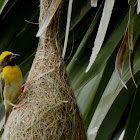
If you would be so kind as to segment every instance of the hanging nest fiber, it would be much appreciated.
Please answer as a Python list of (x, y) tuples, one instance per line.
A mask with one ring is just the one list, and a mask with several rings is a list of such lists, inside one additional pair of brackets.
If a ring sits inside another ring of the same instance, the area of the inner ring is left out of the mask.
[[(58, 22), (61, 9), (60, 7), (50, 24), (44, 33), (40, 38), (39, 44), (36, 55), (29, 74), (27, 81), (31, 81), (31, 83), (25, 88), (24, 93), (20, 100), (22, 103), (26, 103), (22, 107), (15, 109), (13, 109), (9, 117), (5, 126), (4, 131), (2, 138), (4, 140), (64, 140), (86, 140), (86, 135), (76, 102), (72, 91), (69, 83), (69, 79), (66, 72), (57, 43), (57, 39), (56, 38), (58, 30)], [(50, 4), (52, 0), (41, 0), (40, 11), (40, 17), (39, 22), (41, 23), (43, 19), (44, 15)]]

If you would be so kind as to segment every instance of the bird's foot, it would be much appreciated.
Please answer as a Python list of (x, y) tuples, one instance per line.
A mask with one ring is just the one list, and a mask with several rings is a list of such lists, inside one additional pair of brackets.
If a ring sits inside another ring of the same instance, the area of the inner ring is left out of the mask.
[(17, 104), (9, 103), (12, 107), (13, 105), (13, 109), (15, 109), (20, 107), (24, 105), (24, 103), (20, 103), (16, 105)]
[(23, 92), (26, 86), (29, 86), (32, 81), (33, 80), (30, 80), (28, 81), (24, 84), (22, 85), (20, 91), (22, 95), (23, 93)]

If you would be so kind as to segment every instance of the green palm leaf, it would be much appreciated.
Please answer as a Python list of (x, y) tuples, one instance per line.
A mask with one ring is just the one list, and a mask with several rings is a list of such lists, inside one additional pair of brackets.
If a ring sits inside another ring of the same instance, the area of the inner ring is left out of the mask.
[[(139, 108), (140, 104), (139, 99), (140, 64), (140, 27), (139, 25), (140, 21), (139, 8), (139, 1), (137, 1), (137, 6), (135, 0), (131, 0), (129, 4), (127, 0), (121, 1), (115, 1), (111, 16), (108, 17), (109, 24), (106, 24), (107, 30), (103, 33), (107, 35), (102, 38), (101, 47), (96, 59), (89, 71), (90, 72), (85, 73), (86, 68), (87, 68), (94, 43), (97, 34), (104, 5), (104, 0), (98, 2), (98, 6), (95, 8), (91, 7), (91, 3), (96, 5), (96, 0), (87, 1), (83, 0), (73, 1), (70, 25), (69, 34), (65, 56), (66, 68), (70, 78), (72, 87), (80, 109), (83, 120), (87, 130), (87, 136), (89, 140), (97, 139), (96, 140), (110, 139), (117, 140), (121, 137), (125, 139), (130, 139), (138, 140), (140, 137), (140, 131)], [(11, 0), (9, 1), (1, 1), (0, 4), (0, 41), (0, 51), (9, 50), (21, 54), (21, 58), (18, 62), (23, 72), (25, 81), (32, 63), (38, 42), (38, 38), (35, 37), (38, 30), (38, 25), (31, 23), (37, 23), (38, 21), (39, 10), (38, 6), (39, 4), (38, 0), (32, 0), (16, 1)], [(62, 52), (63, 48), (67, 19), (68, 1), (64, 1), (64, 6), (61, 12), (61, 17), (59, 23), (59, 30), (57, 40)], [(4, 109), (0, 100), (0, 120), (2, 120), (4, 113)], [(127, 91), (123, 86), (121, 80), (127, 85), (128, 89)], [(127, 53), (127, 48), (132, 48), (134, 48)], [(137, 90), (134, 84), (134, 79), (138, 87)], [(117, 70), (115, 70), (115, 60), (117, 63)], [(119, 77), (118, 71), (120, 73), (121, 81)], [(123, 38), (127, 38), (123, 43)], [(55, 10), (59, 9), (57, 6)], [(120, 52), (118, 52), (120, 47)]]

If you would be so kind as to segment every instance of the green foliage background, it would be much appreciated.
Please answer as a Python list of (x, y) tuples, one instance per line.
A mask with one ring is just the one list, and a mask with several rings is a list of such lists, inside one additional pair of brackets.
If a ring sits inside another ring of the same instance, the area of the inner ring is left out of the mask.
[[(127, 0), (116, 0), (104, 42), (95, 62), (89, 72), (85, 74), (85, 70), (88, 64), (94, 42), (97, 32), (101, 17), (104, 4), (104, 0), (99, 1), (97, 8), (91, 8), (89, 0), (75, 0), (73, 3), (72, 16), (67, 50), (65, 60), (66, 65), (76, 99), (81, 112), (81, 114), (87, 130), (87, 136), (89, 140), (108, 140), (106, 139), (118, 140), (124, 129), (125, 131), (124, 140), (140, 140), (140, 86), (139, 87), (140, 79), (140, 40), (138, 40), (138, 44), (135, 51), (133, 68), (134, 70), (134, 75), (138, 88), (136, 88), (131, 78), (129, 67), (129, 55), (126, 56), (123, 69), (122, 80), (126, 82), (128, 89), (123, 88), (118, 75), (115, 69), (115, 65), (116, 57), (128, 24), (130, 7)], [(21, 66), (25, 80), (30, 69), (36, 50), (38, 43), (38, 38), (35, 37), (38, 30), (38, 24), (33, 23), (38, 23), (39, 11), (39, 0), (9, 0), (0, 16), (0, 52), (7, 50), (21, 54), (21, 58), (16, 62)], [(58, 42), (62, 50), (65, 35), (66, 19), (66, 15), (68, 7), (68, 1), (65, 1), (59, 24), (60, 28), (58, 36)], [(136, 20), (134, 21), (135, 29), (134, 35), (140, 36), (139, 30), (140, 15), (136, 15)], [(4, 108), (0, 99), (0, 119), (2, 119), (4, 115)], [(2, 7), (3, 3), (0, 3), (0, 8)]]

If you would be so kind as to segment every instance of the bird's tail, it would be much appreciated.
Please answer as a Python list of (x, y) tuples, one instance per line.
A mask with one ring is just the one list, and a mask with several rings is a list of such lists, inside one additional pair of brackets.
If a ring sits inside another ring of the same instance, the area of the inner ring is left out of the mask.
[(8, 110), (6, 113), (5, 111), (5, 122), (3, 124), (2, 128), (0, 130), (0, 140), (1, 140), (1, 137), (4, 131), (4, 126), (7, 121), (8, 118), (10, 113), (9, 112)]
[(10, 113), (11, 112), (7, 111), (5, 113), (5, 123), (6, 123)]
[[(4, 131), (4, 126), (7, 121), (8, 118), (10, 114), (10, 111), (9, 110), (5, 110), (5, 121), (2, 125), (1, 129), (0, 130), (0, 140), (1, 140), (1, 137)], [(4, 120), (3, 119), (3, 121), (4, 121)]]
[(5, 104), (5, 124), (7, 121), (9, 116), (12, 109), (12, 106), (6, 103)]

